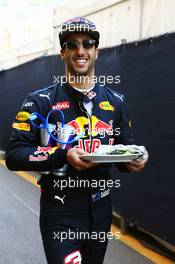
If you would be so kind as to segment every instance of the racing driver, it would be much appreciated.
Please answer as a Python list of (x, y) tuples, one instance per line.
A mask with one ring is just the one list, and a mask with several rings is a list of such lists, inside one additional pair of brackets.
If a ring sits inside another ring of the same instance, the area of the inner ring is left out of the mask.
[[(98, 57), (99, 33), (92, 22), (82, 17), (78, 17), (62, 23), (59, 37), (61, 48), (61, 58), (65, 65), (66, 82), (56, 84), (29, 94), (23, 104), (12, 125), (13, 129), (6, 155), (6, 163), (9, 170), (40, 171), (41, 177), (38, 183), (41, 187), (40, 214), (40, 228), (45, 252), (48, 264), (102, 264), (104, 260), (110, 229), (112, 213), (108, 182), (110, 178), (109, 171), (111, 163), (99, 164), (84, 160), (80, 157), (93, 152), (102, 145), (113, 145), (117, 144), (132, 145), (133, 141), (129, 117), (124, 96), (95, 81), (95, 62)], [(139, 172), (144, 168), (148, 158), (143, 159), (117, 165), (120, 171)], [(103, 190), (99, 184), (102, 179), (105, 184)], [(103, 240), (101, 234), (105, 235)]]

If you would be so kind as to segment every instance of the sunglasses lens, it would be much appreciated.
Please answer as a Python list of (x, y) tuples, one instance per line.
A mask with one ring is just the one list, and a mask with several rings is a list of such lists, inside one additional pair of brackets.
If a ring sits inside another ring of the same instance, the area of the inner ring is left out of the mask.
[(68, 41), (67, 43), (67, 47), (69, 50), (73, 50), (77, 48), (78, 44), (76, 41)]
[(83, 43), (83, 47), (86, 49), (90, 49), (94, 46), (95, 42), (95, 41), (90, 39), (88, 40), (84, 40)]
[[(78, 46), (79, 48), (80, 43), (76, 41), (72, 40), (65, 42), (65, 44), (63, 44), (63, 48), (65, 46), (70, 50), (75, 50)], [(95, 45), (96, 41), (91, 39), (86, 39), (88, 40), (84, 40), (82, 43), (83, 47), (86, 49), (90, 49)]]

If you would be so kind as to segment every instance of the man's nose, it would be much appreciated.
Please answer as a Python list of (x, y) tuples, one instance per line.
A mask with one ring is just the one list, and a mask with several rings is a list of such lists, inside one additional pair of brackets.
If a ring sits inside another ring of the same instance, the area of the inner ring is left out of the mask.
[(75, 51), (76, 51), (76, 53), (80, 55), (80, 54), (84, 54), (85, 52), (85, 50), (82, 43), (79, 43), (79, 45), (77, 47)]

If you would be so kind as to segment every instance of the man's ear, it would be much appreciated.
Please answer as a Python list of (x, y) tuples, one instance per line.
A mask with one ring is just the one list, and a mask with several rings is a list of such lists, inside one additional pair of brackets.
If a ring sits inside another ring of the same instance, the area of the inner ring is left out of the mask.
[(61, 59), (64, 61), (64, 55), (65, 53), (63, 49), (61, 49), (60, 52)]
[(95, 59), (97, 60), (99, 52), (99, 48), (96, 48), (96, 55)]

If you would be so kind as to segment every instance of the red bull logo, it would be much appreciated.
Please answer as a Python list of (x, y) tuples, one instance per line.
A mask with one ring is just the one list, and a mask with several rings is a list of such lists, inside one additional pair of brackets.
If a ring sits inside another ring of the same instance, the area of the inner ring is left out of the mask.
[(113, 135), (113, 120), (110, 120), (108, 125), (107, 123), (106, 123), (100, 120), (98, 120), (98, 121), (94, 123), (94, 130), (93, 130), (96, 135), (98, 134), (100, 135), (104, 135), (106, 133), (109, 135)]
[[(82, 137), (83, 138), (78, 140), (78, 145), (74, 147), (78, 147), (85, 150), (85, 151), (93, 153), (95, 150), (99, 148), (101, 144), (101, 140), (100, 138), (104, 138), (106, 134), (109, 135), (113, 135), (113, 120), (111, 120), (107, 123), (99, 119), (95, 116), (92, 116), (90, 121), (87, 117), (81, 116), (79, 117), (78, 117), (74, 120), (70, 121), (67, 125), (71, 126), (74, 130), (74, 135), (78, 135), (83, 132), (86, 134)], [(108, 144), (112, 146), (114, 142), (114, 138), (110, 138)], [(98, 138), (88, 139), (89, 135), (92, 135), (92, 137), (99, 135), (99, 138)]]
[(109, 124), (99, 119), (95, 116), (92, 116), (90, 121), (87, 117), (81, 116), (79, 117), (78, 117), (74, 120), (70, 121), (67, 125), (71, 126), (74, 130), (74, 134), (78, 135), (79, 134), (82, 132), (85, 132), (84, 138), (85, 138), (91, 134), (94, 137), (98, 135), (100, 135), (104, 136), (105, 134), (112, 135), (113, 135), (113, 120), (111, 120), (110, 119)]

